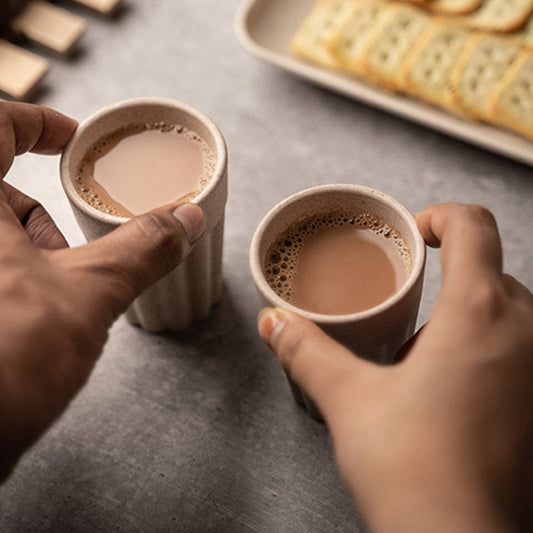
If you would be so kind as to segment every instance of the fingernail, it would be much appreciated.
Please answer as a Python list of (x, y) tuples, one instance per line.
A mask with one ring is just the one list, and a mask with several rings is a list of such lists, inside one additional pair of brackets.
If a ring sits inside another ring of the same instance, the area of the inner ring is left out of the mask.
[(193, 244), (201, 237), (205, 230), (205, 217), (203, 211), (197, 204), (187, 203), (177, 207), (173, 212), (173, 216), (181, 223), (187, 238), (189, 244)]
[(278, 337), (286, 323), (286, 320), (282, 313), (277, 309), (269, 308), (264, 308), (259, 313), (257, 322), (260, 335), (264, 342), (271, 347), (275, 346), (277, 337)]

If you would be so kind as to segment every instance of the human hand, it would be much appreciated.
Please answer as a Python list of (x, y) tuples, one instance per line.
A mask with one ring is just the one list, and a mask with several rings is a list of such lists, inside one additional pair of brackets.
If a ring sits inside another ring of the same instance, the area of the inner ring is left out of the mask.
[(473, 532), (511, 531), (519, 527), (530, 464), (533, 425), (533, 295), (513, 278), (502, 273), (501, 245), (495, 221), (489, 212), (478, 206), (443, 204), (424, 209), (417, 217), (419, 229), (429, 246), (441, 247), (442, 286), (428, 324), (420, 332), (406, 358), (392, 366), (379, 366), (359, 358), (324, 334), (318, 327), (303, 318), (280, 309), (262, 311), (258, 320), (259, 331), (264, 341), (275, 351), (286, 371), (312, 398), (322, 413), (331, 433), (339, 468), (359, 507), (374, 531)]
[[(42, 206), (0, 179), (0, 480), (8, 474), (24, 450), (58, 417), (85, 382), (105, 343), (109, 327), (141, 291), (174, 268), (188, 253), (204, 231), (205, 223), (201, 209), (194, 204), (168, 205), (132, 219), (108, 235), (86, 245), (71, 249)], [(15, 156), (27, 151), (45, 154), (59, 153), (76, 128), (76, 122), (52, 110), (32, 105), (0, 102), (0, 177), (5, 176)]]

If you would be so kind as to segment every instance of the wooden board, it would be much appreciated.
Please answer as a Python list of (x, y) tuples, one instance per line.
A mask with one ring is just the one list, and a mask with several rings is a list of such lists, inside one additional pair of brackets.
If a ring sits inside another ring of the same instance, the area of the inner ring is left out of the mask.
[(4, 40), (0, 39), (0, 92), (21, 100), (27, 99), (47, 72), (49, 68), (49, 61), (42, 57), (27, 51)]
[(73, 14), (68, 11), (57, 6), (41, 0), (32, 0), (27, 5), (11, 22), (11, 29), (25, 38), (31, 43), (44, 48), (59, 55), (66, 55), (71, 52), (85, 30), (85, 21), (80, 17)]

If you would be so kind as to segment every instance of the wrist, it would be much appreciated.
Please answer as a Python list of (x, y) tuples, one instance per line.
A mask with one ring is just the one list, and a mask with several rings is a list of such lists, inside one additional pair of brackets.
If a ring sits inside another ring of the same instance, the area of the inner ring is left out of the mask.
[(415, 447), (411, 439), (406, 446), (385, 447), (379, 451), (374, 450), (374, 457), (379, 456), (379, 461), (366, 462), (351, 470), (352, 476), (345, 476), (357, 504), (371, 530), (377, 533), (426, 533), (430, 531), (434, 533), (508, 533), (519, 530), (526, 511), (523, 477), (509, 461), (501, 460), (495, 461), (491, 455), (478, 448), (467, 450), (434, 431), (416, 436), (415, 441), (420, 445)]
[(464, 475), (467, 468), (451, 476), (439, 476), (435, 470), (416, 474), (414, 468), (411, 472), (413, 476), (407, 476), (396, 484), (393, 479), (384, 480), (380, 488), (374, 485), (374, 495), (368, 500), (363, 496), (360, 501), (361, 509), (372, 531), (376, 533), (426, 533), (430, 531), (434, 533), (510, 533), (520, 530), (520, 522), (524, 513), (520, 506), (520, 498), (495, 488), (494, 484), (470, 475)]
[(478, 498), (462, 497), (455, 495), (444, 496), (434, 499), (427, 496), (408, 502), (401, 499), (398, 504), (385, 510), (379, 510), (367, 517), (370, 530), (376, 533), (426, 533), (430, 531), (434, 533), (501, 533), (511, 533), (519, 530), (519, 521), (509, 513), (488, 501), (482, 501)]

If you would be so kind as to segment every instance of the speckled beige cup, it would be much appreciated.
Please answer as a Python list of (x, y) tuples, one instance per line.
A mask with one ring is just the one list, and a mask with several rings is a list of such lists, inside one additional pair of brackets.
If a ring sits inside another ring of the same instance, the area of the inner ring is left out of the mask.
[[(414, 332), (422, 290), (425, 261), (425, 244), (418, 230), (415, 219), (407, 209), (391, 197), (377, 190), (359, 185), (345, 184), (334, 184), (315, 187), (296, 193), (275, 206), (264, 218), (258, 227), (251, 242), (250, 257), (251, 271), (263, 305), (284, 308), (310, 319), (330, 335), (362, 357), (383, 364), (392, 362), (398, 350)], [(267, 252), (277, 237), (294, 223), (317, 213), (323, 213), (330, 208), (335, 211), (345, 211), (375, 214), (398, 230), (408, 245), (411, 257), (411, 271), (404, 285), (386, 301), (373, 308), (352, 314), (340, 315), (326, 315), (309, 312), (296, 307), (282, 299), (269, 285), (264, 275), (264, 266)], [(306, 405), (311, 415), (320, 418), (318, 411), (294, 383), (290, 382), (296, 400)]]
[(175, 270), (141, 294), (129, 308), (126, 314), (129, 321), (151, 332), (184, 329), (194, 321), (205, 318), (213, 305), (219, 300), (221, 293), (221, 273), (225, 205), (227, 197), (227, 150), (222, 134), (216, 125), (205, 115), (191, 106), (172, 99), (160, 98), (136, 98), (112, 105), (101, 110), (81, 124), (63, 152), (60, 165), (61, 180), (79, 226), (87, 239), (92, 240), (107, 234), (128, 219), (102, 212), (86, 203), (78, 193), (73, 183), (81, 161), (90, 147), (107, 134), (127, 125), (151, 122), (164, 122), (184, 126), (198, 133), (207, 143), (215, 154), (216, 162), (213, 174), (208, 184), (192, 201), (202, 208), (206, 217), (206, 231), (189, 256)]

